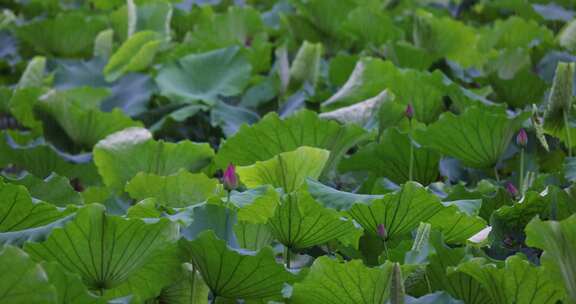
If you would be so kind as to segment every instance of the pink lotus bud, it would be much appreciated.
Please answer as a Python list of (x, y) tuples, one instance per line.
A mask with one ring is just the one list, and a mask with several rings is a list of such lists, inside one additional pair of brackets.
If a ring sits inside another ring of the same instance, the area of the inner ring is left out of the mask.
[(226, 190), (230, 191), (236, 189), (238, 186), (238, 179), (235, 171), (235, 167), (233, 164), (229, 164), (225, 171), (224, 172), (223, 176), (222, 181)]
[(377, 232), (380, 237), (384, 240), (388, 239), (387, 238), (387, 231), (384, 225), (385, 224), (379, 224), (377, 227)]
[(410, 120), (414, 117), (414, 109), (411, 103), (409, 103), (406, 108), (405, 112), (405, 116)]
[(528, 137), (526, 131), (523, 129), (521, 129), (518, 133), (516, 139), (517, 146), (518, 145), (522, 147), (526, 147), (528, 141)]
[(519, 193), (518, 189), (515, 187), (513, 183), (509, 182), (507, 182), (506, 185), (506, 189), (512, 197), (517, 197)]

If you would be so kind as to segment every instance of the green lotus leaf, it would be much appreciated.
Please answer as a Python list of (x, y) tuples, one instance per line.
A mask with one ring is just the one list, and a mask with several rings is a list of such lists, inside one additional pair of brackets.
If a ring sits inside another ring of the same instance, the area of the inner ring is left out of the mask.
[(191, 43), (201, 46), (206, 50), (208, 45), (213, 48), (220, 48), (232, 45), (236, 43), (240, 43), (244, 44), (247, 38), (256, 36), (260, 33), (265, 31), (265, 26), (263, 22), (261, 14), (257, 10), (252, 7), (247, 7), (229, 6), (221, 13), (215, 13), (212, 9), (207, 9), (203, 12), (202, 19), (198, 20), (198, 24), (194, 31), (194, 35), (190, 39)]
[(491, 28), (482, 34), (482, 39), (481, 44), (483, 43), (487, 44), (486, 48), (492, 47), (500, 49), (511, 49), (533, 47), (538, 44), (552, 44), (554, 39), (554, 32), (541, 24), (541, 23), (534, 20), (526, 20), (517, 16), (512, 16), (505, 20), (496, 20)]
[(380, 141), (369, 144), (359, 149), (354, 155), (342, 161), (339, 168), (341, 172), (354, 171), (363, 171), (370, 172), (379, 177), (385, 177), (398, 184), (404, 183), (410, 180), (410, 144), (414, 150), (412, 180), (426, 185), (436, 181), (439, 174), (438, 166), (440, 159), (440, 155), (436, 152), (430, 149), (419, 146), (410, 139), (409, 135), (394, 128), (389, 128), (382, 133)]
[(403, 30), (393, 23), (393, 19), (390, 15), (381, 10), (376, 10), (366, 5), (364, 6), (359, 6), (349, 13), (343, 26), (347, 32), (357, 44), (369, 48), (376, 48), (385, 44), (386, 42), (399, 40), (403, 38), (404, 34)]
[(217, 191), (218, 180), (208, 178), (204, 173), (198, 173), (194, 174), (184, 170), (182, 170), (170, 175), (164, 176), (148, 173), (140, 172), (126, 184), (125, 190), (133, 199), (140, 200), (147, 198), (155, 198), (160, 203), (170, 207), (183, 207), (200, 203), (205, 201), (211, 196), (215, 195)]
[(414, 304), (463, 304), (463, 302), (455, 299), (445, 292), (434, 292), (436, 293), (431, 293), (416, 299), (412, 299), (408, 302), (407, 300), (407, 303)]
[(415, 118), (422, 122), (429, 123), (433, 122), (444, 109), (443, 97), (449, 95), (449, 91), (444, 82), (444, 75), (439, 72), (430, 73), (409, 69), (399, 69), (391, 62), (369, 57), (359, 60), (348, 80), (338, 91), (322, 104), (322, 108), (325, 112), (360, 102), (378, 95), (385, 89), (394, 94), (396, 101), (405, 106), (409, 103), (413, 105)]
[(276, 263), (272, 251), (268, 248), (264, 248), (255, 254), (243, 254), (228, 248), (225, 242), (218, 239), (213, 231), (206, 231), (193, 241), (181, 241), (181, 245), (188, 253), (191, 260), (216, 298), (254, 300), (280, 296), (284, 284), (294, 281), (294, 276), (287, 272), (282, 265)]
[(352, 72), (359, 58), (358, 56), (350, 54), (338, 54), (330, 59), (328, 69), (328, 77), (329, 83), (335, 86), (341, 86), (345, 83)]
[(272, 186), (262, 186), (242, 192), (231, 191), (230, 202), (238, 208), (238, 221), (244, 221), (256, 224), (265, 224), (274, 213), (280, 199), (278, 192)]
[(268, 220), (268, 227), (276, 239), (290, 249), (298, 249), (311, 247), (315, 245), (323, 244), (329, 241), (337, 239), (346, 245), (351, 245), (357, 248), (358, 240), (361, 234), (361, 230), (356, 227), (353, 222), (342, 217), (339, 213), (334, 210), (324, 207), (313, 199), (305, 190), (289, 194), (283, 197), (276, 208), (274, 216)]
[[(310, 1), (300, 0), (290, 1), (298, 10), (301, 15), (306, 18), (306, 19), (301, 22), (308, 21), (320, 32), (324, 34), (321, 38), (326, 39), (331, 38), (342, 44), (346, 44), (346, 29), (344, 25), (351, 11), (355, 9), (358, 4), (356, 0), (348, 0), (340, 1), (336, 7), (330, 0), (318, 0)], [(325, 13), (330, 11), (330, 14)]]
[(491, 237), (494, 241), (492, 247), (505, 251), (509, 248), (504, 241), (512, 236), (515, 239), (524, 237), (524, 230), (527, 225), (536, 215), (543, 219), (551, 219), (562, 220), (573, 214), (576, 210), (571, 198), (567, 194), (564, 190), (554, 186), (548, 186), (545, 192), (539, 193), (532, 191), (527, 191), (521, 201), (508, 204), (502, 206), (497, 209), (491, 211), (490, 221), (492, 226)]
[(78, 13), (68, 13), (59, 15), (50, 19), (38, 20), (18, 27), (16, 31), (18, 37), (29, 45), (33, 47), (36, 52), (46, 55), (51, 55), (61, 57), (86, 57), (91, 55), (94, 39), (98, 33), (106, 28), (106, 18), (99, 16), (88, 16)]
[(292, 302), (296, 304), (309, 304), (350, 303), (374, 304), (385, 303), (389, 299), (390, 291), (390, 284), (392, 273), (392, 263), (387, 263), (375, 268), (370, 268), (366, 266), (359, 260), (355, 260), (343, 263), (325, 256), (316, 259), (307, 276), (302, 281), (295, 284), (292, 297)]
[(338, 210), (348, 210), (355, 204), (360, 203), (369, 204), (371, 201), (382, 198), (382, 195), (377, 195), (359, 194), (340, 191), (327, 186), (317, 181), (311, 179), (307, 179), (307, 190), (314, 199), (327, 207)]
[(140, 3), (136, 2), (136, 12), (135, 17), (136, 21), (132, 33), (136, 33), (142, 31), (154, 31), (160, 33), (168, 38), (171, 33), (171, 18), (173, 14), (173, 4), (169, 1), (162, 0), (160, 1), (151, 1)]
[(17, 85), (18, 88), (35, 87), (43, 87), (44, 76), (46, 67), (46, 57), (38, 56), (33, 58), (28, 64), (19, 81)]
[(460, 263), (464, 263), (468, 260), (465, 248), (450, 248), (444, 244), (441, 234), (434, 230), (430, 237), (430, 242), (436, 252), (429, 257), (429, 263), (426, 268), (426, 274), (430, 283), (431, 290), (443, 290), (456, 299), (461, 299), (464, 303), (481, 304), (487, 304), (492, 303), (492, 300), (482, 285), (472, 277), (465, 273), (461, 272), (450, 271), (451, 267), (457, 267)]
[[(91, 103), (85, 102), (92, 97), (96, 90), (83, 88), (85, 89), (73, 89), (68, 91), (60, 92), (53, 91), (41, 97), (40, 101), (35, 106), (38, 111), (45, 116), (45, 131), (49, 128), (46, 124), (54, 121), (60, 128), (53, 137), (61, 137), (62, 129), (73, 143), (89, 150), (100, 140), (113, 133), (129, 127), (138, 127), (143, 125), (131, 119), (127, 116), (119, 109), (114, 109), (110, 112), (103, 112), (93, 105), (100, 101), (96, 98)], [(102, 91), (98, 90), (97, 96), (105, 97), (105, 94), (99, 95)]]
[(451, 113), (444, 113), (439, 120), (424, 130), (415, 130), (415, 140), (424, 146), (435, 150), (444, 155), (453, 157), (461, 161), (467, 166), (478, 168), (490, 168), (497, 164), (512, 138), (520, 128), (525, 120), (529, 117), (530, 113), (524, 112), (512, 118), (508, 117), (503, 108), (496, 107), (474, 106), (467, 109), (461, 114), (457, 116)]
[(224, 102), (218, 101), (210, 111), (210, 119), (212, 126), (220, 127), (227, 138), (237, 133), (241, 126), (245, 124), (251, 125), (258, 122), (260, 118), (258, 114), (253, 111), (240, 106), (236, 106), (230, 105)]
[(294, 59), (290, 68), (290, 86), (294, 88), (298, 88), (305, 83), (308, 83), (315, 87), (320, 73), (320, 61), (322, 56), (323, 50), (322, 44), (316, 44), (304, 41)]
[(381, 199), (374, 200), (369, 204), (356, 204), (346, 212), (368, 232), (374, 235), (378, 235), (378, 226), (383, 224), (387, 232), (387, 238), (392, 239), (400, 235), (406, 234), (418, 227), (420, 222), (425, 222), (441, 213), (445, 207), (441, 204), (440, 200), (417, 183), (412, 182), (408, 182), (396, 193), (387, 194)]
[(107, 81), (112, 82), (129, 72), (137, 72), (145, 69), (151, 64), (155, 56), (162, 44), (161, 36), (157, 33), (152, 31), (143, 31), (135, 34), (122, 44), (118, 50), (111, 56), (103, 71)]
[(564, 300), (568, 303), (576, 303), (576, 266), (576, 234), (576, 214), (562, 221), (542, 221), (538, 218), (535, 218), (527, 225), (525, 230), (527, 235), (526, 244), (530, 246), (540, 248), (544, 250), (541, 260), (543, 266), (548, 274), (554, 282), (563, 282), (564, 288), (566, 295)]
[(429, 220), (433, 227), (443, 232), (446, 242), (450, 244), (464, 244), (468, 239), (487, 227), (486, 221), (480, 217), (475, 215), (470, 215), (462, 211), (455, 206), (447, 206), (447, 208)]
[(563, 47), (571, 51), (572, 51), (576, 50), (576, 21), (574, 20), (565, 25), (565, 26), (559, 34), (558, 37), (559, 44)]
[(474, 28), (456, 20), (446, 17), (436, 17), (431, 13), (423, 11), (417, 11), (413, 34), (415, 44), (417, 47), (425, 49), (437, 57), (443, 57), (449, 60), (456, 62), (464, 67), (480, 66), (487, 58), (486, 50), (479, 47), (485, 47), (479, 43), (480, 37)]
[[(509, 80), (514, 78), (520, 70), (528, 71), (531, 66), (529, 50), (524, 48), (517, 48), (513, 49), (508, 49), (502, 50), (497, 58), (488, 63), (487, 69), (498, 76), (492, 78), (499, 79)], [(529, 101), (519, 100), (513, 100), (503, 99), (504, 102), (508, 102), (516, 104), (521, 103), (526, 103)], [(510, 88), (509, 92), (515, 93), (514, 88)], [(533, 98), (537, 96), (527, 95)]]
[(100, 105), (102, 110), (106, 111), (110, 111), (115, 108), (120, 108), (128, 115), (132, 117), (140, 115), (147, 110), (151, 95), (157, 89), (151, 76), (140, 73), (130, 73), (112, 83), (106, 82), (102, 72), (103, 69), (106, 64), (106, 58), (99, 57), (95, 57), (88, 61), (79, 60), (67, 61), (60, 61), (55, 70), (54, 75), (54, 87), (59, 90), (68, 90), (73, 88), (86, 87), (91, 87), (95, 90), (99, 89), (110, 91), (110, 96), (103, 100)]
[(178, 143), (167, 143), (163, 141), (156, 141), (152, 139), (152, 135), (148, 130), (141, 128), (129, 128), (110, 135), (96, 145), (94, 149), (94, 161), (106, 185), (116, 190), (122, 190), (127, 182), (140, 172), (149, 173), (163, 176), (173, 174), (184, 168), (192, 172), (198, 172), (210, 163), (214, 153), (208, 144), (200, 144), (187, 141), (182, 141)]
[[(535, 8), (530, 4), (529, 0), (517, 0), (513, 1), (507, 1), (501, 2), (499, 1), (487, 3), (485, 9), (490, 10), (491, 14), (496, 13), (500, 11), (509, 11), (511, 16), (519, 16), (523, 18), (543, 22), (544, 20), (543, 16), (537, 12)], [(556, 3), (567, 3), (563, 0), (560, 0), (560, 1)]]
[(233, 228), (237, 239), (238, 245), (242, 248), (255, 251), (262, 249), (263, 247), (271, 245), (274, 239), (274, 237), (270, 229), (266, 224), (261, 224), (248, 222), (238, 221)]
[[(263, 15), (254, 8), (249, 6), (228, 6), (228, 8), (221, 13), (216, 13), (210, 9), (206, 9), (199, 13), (199, 16), (195, 16), (194, 23), (194, 29), (184, 44), (175, 47), (172, 53), (173, 56), (180, 56), (194, 52), (204, 52), (232, 46), (239, 46), (251, 64), (255, 72), (261, 72), (268, 71), (271, 64), (272, 51), (273, 45), (269, 42), (268, 28), (264, 25)], [(181, 30), (186, 31), (190, 30), (188, 24)]]
[[(570, 63), (559, 62), (556, 68), (553, 83), (547, 102), (547, 107), (544, 116), (544, 129), (549, 133), (562, 139), (567, 142), (566, 133), (565, 117), (571, 114), (573, 99), (574, 73), (576, 68), (576, 64)], [(573, 135), (574, 132), (570, 132), (570, 136)]]
[(183, 304), (208, 304), (208, 299), (209, 289), (196, 269), (189, 263), (183, 263), (181, 273), (175, 277), (173, 283), (164, 288), (159, 296), (157, 296), (155, 300), (160, 303)]
[(113, 51), (114, 36), (114, 32), (112, 29), (108, 29), (102, 31), (96, 36), (94, 44), (94, 57), (109, 58)]
[(274, 187), (281, 187), (288, 193), (295, 191), (301, 187), (305, 182), (307, 178), (317, 179), (320, 175), (329, 157), (330, 152), (322, 149), (309, 147), (301, 147), (293, 151), (281, 153), (269, 160), (257, 162), (254, 165), (237, 168), (237, 173), (241, 180), (248, 188), (252, 188), (263, 185), (271, 185)]
[(30, 193), (30, 196), (36, 199), (49, 202), (57, 206), (62, 207), (69, 205), (79, 205), (83, 204), (83, 197), (72, 187), (68, 178), (56, 174), (52, 174), (45, 179), (41, 179), (30, 174), (26, 174), (17, 178), (6, 178), (6, 182), (13, 184), (22, 185), (26, 187)]
[(408, 68), (426, 70), (433, 64), (436, 59), (435, 55), (422, 48), (417, 47), (410, 43), (405, 41), (398, 41), (387, 44), (384, 49), (386, 57), (390, 59), (396, 65), (403, 68)]
[(0, 140), (0, 163), (3, 168), (11, 165), (25, 170), (40, 178), (45, 178), (49, 176), (54, 172), (59, 175), (68, 177), (70, 179), (76, 179), (83, 185), (90, 185), (98, 183), (100, 180), (96, 168), (92, 162), (83, 155), (75, 157), (61, 153), (52, 146), (43, 144), (24, 146), (19, 146), (14, 143), (12, 138), (5, 133)]
[(381, 76), (387, 73), (390, 67), (386, 62), (375, 58), (361, 58), (356, 64), (348, 79), (340, 89), (332, 96), (322, 104), (324, 110), (332, 110), (359, 102), (378, 95), (386, 86), (385, 79)]
[[(172, 123), (183, 123), (188, 119), (200, 113), (208, 111), (209, 107), (205, 105), (190, 105), (182, 107), (178, 106), (178, 108), (174, 111), (167, 114), (148, 128), (151, 132), (155, 133), (160, 132)], [(212, 110), (216, 110), (213, 107)]]
[(219, 96), (232, 96), (239, 95), (245, 89), (250, 79), (252, 68), (250, 64), (238, 47), (230, 47), (199, 54), (191, 54), (184, 57), (180, 58), (175, 62), (164, 66), (157, 75), (156, 80), (162, 94), (175, 102), (188, 104), (203, 103), (214, 106)]
[(325, 149), (330, 151), (330, 157), (327, 162), (325, 172), (330, 172), (345, 152), (357, 143), (365, 139), (368, 135), (360, 127), (352, 125), (343, 126), (335, 122), (322, 120), (312, 111), (302, 110), (282, 121), (276, 113), (271, 113), (265, 116), (256, 124), (252, 126), (242, 126), (237, 134), (228, 139), (220, 148), (215, 160), (218, 167), (223, 168), (231, 163), (238, 166), (252, 165), (257, 161), (266, 161), (280, 153), (292, 151), (302, 146), (307, 146)]
[(44, 202), (33, 202), (28, 190), (23, 186), (16, 185), (0, 182), (0, 232), (12, 232), (34, 228), (46, 225), (64, 217), (70, 214), (72, 210), (59, 211), (54, 205)]
[(156, 198), (148, 198), (142, 200), (135, 204), (129, 207), (126, 211), (126, 216), (130, 218), (138, 218), (145, 219), (158, 218), (162, 217), (161, 205), (158, 202)]
[(513, 256), (506, 259), (504, 268), (498, 268), (495, 264), (489, 263), (484, 258), (475, 258), (459, 265), (454, 270), (465, 273), (472, 277), (482, 285), (491, 298), (491, 303), (500, 304), (510, 303), (543, 304), (552, 304), (561, 299), (561, 292), (558, 285), (550, 279), (546, 270), (542, 267), (534, 266), (519, 256)]
[(14, 90), (11, 95), (6, 104), (7, 110), (6, 112), (12, 114), (23, 127), (30, 129), (31, 133), (36, 136), (41, 135), (43, 132), (42, 122), (35, 116), (33, 110), (36, 103), (46, 90), (39, 87), (26, 87)]
[(66, 271), (63, 266), (62, 266), (56, 262), (45, 262), (41, 264), (47, 275), (50, 283), (55, 287), (57, 300), (56, 303), (63, 303), (61, 304), (70, 303), (104, 303), (104, 301), (89, 291), (82, 281), (81, 277), (77, 274)]
[(73, 213), (68, 215), (49, 223), (42, 226), (35, 227), (21, 230), (5, 232), (0, 232), (0, 244), (7, 244), (17, 246), (22, 246), (24, 243), (32, 241), (40, 241), (45, 240), (47, 236), (51, 233), (53, 229), (57, 228), (62, 227), (67, 223), (75, 218), (76, 214)]
[[(171, 2), (165, 0), (145, 1), (136, 1), (129, 2), (125, 1), (118, 2), (111, 7), (120, 7), (110, 14), (110, 21), (115, 34), (121, 41), (125, 41), (137, 32), (146, 31), (154, 31), (168, 39), (171, 33), (171, 18), (173, 14), (173, 7)], [(99, 0), (93, 1), (98, 2)]]
[(164, 285), (169, 282), (170, 275), (161, 271), (163, 266), (166, 271), (173, 263), (174, 255), (169, 247), (177, 237), (176, 226), (166, 219), (150, 224), (138, 219), (127, 219), (119, 217), (106, 215), (104, 207), (100, 205), (89, 205), (79, 210), (75, 220), (66, 224), (63, 228), (54, 230), (47, 240), (39, 243), (27, 243), (25, 249), (34, 258), (51, 262), (57, 262), (67, 271), (79, 274), (88, 288), (107, 298), (122, 296), (132, 293), (143, 298), (155, 296)]
[[(530, 62), (523, 66), (520, 66), (518, 71), (513, 76), (508, 79), (503, 79), (496, 75), (495, 74), (490, 76), (490, 81), (491, 85), (498, 96), (501, 102), (505, 102), (512, 106), (519, 108), (523, 108), (528, 105), (533, 104), (536, 100), (541, 100), (548, 86), (537, 74), (532, 71)], [(498, 63), (501, 69), (503, 68), (503, 64)]]
[(25, 304), (29, 303), (34, 304), (43, 304), (60, 303), (56, 301), (56, 290), (49, 282), (46, 273), (42, 267), (31, 259), (28, 254), (18, 248), (11, 246), (0, 247), (0, 302), (4, 303)]
[(565, 172), (565, 177), (570, 181), (576, 181), (576, 158), (574, 157), (566, 157), (564, 162)]
[(389, 90), (385, 90), (378, 95), (364, 101), (328, 112), (321, 113), (319, 116), (324, 119), (332, 119), (344, 124), (354, 123), (363, 127), (368, 130), (380, 127), (380, 119), (383, 111), (380, 110), (384, 108), (384, 104), (392, 102), (394, 99), (388, 91)]
[(177, 244), (171, 243), (154, 252), (153, 254), (145, 264), (137, 267), (136, 272), (123, 283), (115, 288), (105, 291), (103, 297), (110, 302), (110, 299), (114, 299), (126, 297), (134, 299), (137, 302), (143, 299), (151, 300), (159, 297), (166, 288), (170, 288), (179, 273), (182, 266), (183, 258), (181, 251)]
[(233, 228), (237, 221), (237, 214), (236, 210), (224, 205), (219, 202), (210, 202), (188, 207), (182, 210), (178, 213), (170, 216), (170, 220), (182, 222), (184, 227), (181, 230), (181, 235), (188, 240), (193, 240), (198, 238), (200, 234), (208, 230), (212, 231), (218, 238), (224, 241), (233, 248), (237, 248), (236, 240)]

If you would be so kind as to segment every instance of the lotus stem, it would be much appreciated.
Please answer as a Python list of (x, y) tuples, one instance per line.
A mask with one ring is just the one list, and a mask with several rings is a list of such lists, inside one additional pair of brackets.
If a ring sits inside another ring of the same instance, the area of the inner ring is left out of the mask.
[(524, 156), (525, 150), (524, 152), (524, 147), (521, 148), (520, 157), (520, 164), (519, 179), (519, 183), (520, 193), (522, 197), (524, 194)]
[(413, 174), (414, 156), (414, 147), (410, 139), (410, 154), (409, 171), (409, 181), (413, 181)]
[(291, 268), (291, 257), (290, 248), (287, 246), (285, 246), (284, 251), (284, 258), (287, 270)]
[(230, 215), (229, 204), (230, 204), (231, 190), (227, 192), (227, 199), (224, 206), (225, 206), (225, 218), (224, 237), (227, 244), (229, 240), (228, 232), (228, 228)]
[(388, 249), (386, 243), (386, 242), (384, 239), (383, 242), (384, 250), (386, 257), (387, 260), (389, 257)]
[(411, 134), (412, 128), (412, 122), (411, 119), (409, 124), (410, 126), (409, 136), (410, 151), (409, 170), (409, 181), (413, 181), (413, 176), (414, 158), (414, 146), (412, 140)]
[(432, 293), (433, 292), (430, 280), (429, 281), (429, 277), (427, 273), (425, 271), (424, 276), (427, 286), (428, 290), (428, 293)]
[(570, 157), (572, 157), (572, 146), (571, 135), (569, 126), (568, 115), (567, 111), (564, 111), (563, 114), (564, 122), (564, 126), (566, 134), (566, 141), (568, 153), (569, 158)]

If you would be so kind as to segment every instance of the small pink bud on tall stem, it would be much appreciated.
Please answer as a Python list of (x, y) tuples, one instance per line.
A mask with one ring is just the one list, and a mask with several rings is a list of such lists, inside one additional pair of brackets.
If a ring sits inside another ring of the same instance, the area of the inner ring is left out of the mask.
[(506, 185), (506, 189), (511, 196), (513, 197), (517, 197), (519, 193), (518, 189), (515, 187), (513, 183), (509, 182), (507, 182)]
[(234, 190), (239, 187), (238, 186), (238, 178), (235, 171), (235, 167), (233, 164), (229, 164), (225, 171), (224, 172), (222, 180), (225, 189), (229, 191)]
[(406, 108), (405, 112), (405, 116), (411, 121), (414, 116), (414, 109), (411, 103), (409, 103)]
[(518, 133), (516, 137), (516, 144), (522, 147), (526, 147), (526, 146), (528, 142), (528, 137), (526, 131), (523, 129), (521, 129)]
[(377, 227), (377, 232), (380, 237), (384, 240), (388, 239), (387, 238), (387, 231), (384, 225), (385, 224), (379, 224)]

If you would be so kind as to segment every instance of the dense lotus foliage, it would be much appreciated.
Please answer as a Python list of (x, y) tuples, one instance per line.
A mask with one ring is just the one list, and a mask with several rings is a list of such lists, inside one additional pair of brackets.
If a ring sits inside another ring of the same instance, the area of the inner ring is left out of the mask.
[(208, 303), (379, 304), (576, 304), (576, 112), (574, 107), (576, 47), (576, 3), (572, 0), (95, 0), (1, 0), (0, 5), (0, 304), (119, 303), (199, 304)]

